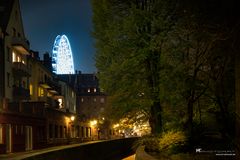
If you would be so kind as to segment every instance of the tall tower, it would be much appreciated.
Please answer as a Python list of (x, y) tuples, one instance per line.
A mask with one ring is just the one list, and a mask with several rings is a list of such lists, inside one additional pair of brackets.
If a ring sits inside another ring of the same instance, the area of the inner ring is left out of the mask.
[(57, 74), (74, 74), (74, 66), (72, 53), (70, 44), (68, 39), (66, 35), (61, 35), (63, 36), (58, 35), (55, 40), (52, 53), (52, 62), (53, 72)]

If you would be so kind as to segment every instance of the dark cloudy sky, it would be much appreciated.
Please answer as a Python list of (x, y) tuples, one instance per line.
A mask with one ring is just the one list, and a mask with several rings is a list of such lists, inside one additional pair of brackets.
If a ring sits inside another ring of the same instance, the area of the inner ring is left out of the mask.
[(80, 70), (84, 73), (91, 73), (96, 71), (94, 59), (94, 49), (93, 38), (91, 38), (92, 23), (91, 16), (92, 16), (90, 0), (20, 0), (21, 10), (24, 26), (26, 36), (30, 42), (30, 46), (32, 50), (38, 51), (42, 54), (46, 52), (51, 53), (53, 45), (55, 38), (58, 34), (65, 34), (68, 38), (70, 42), (73, 54), (75, 70)]

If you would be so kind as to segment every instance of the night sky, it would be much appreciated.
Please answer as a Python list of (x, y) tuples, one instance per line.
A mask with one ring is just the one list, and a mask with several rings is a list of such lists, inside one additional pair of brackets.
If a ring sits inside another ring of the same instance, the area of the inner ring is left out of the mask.
[(90, 0), (20, 0), (21, 10), (23, 21), (24, 28), (26, 37), (30, 41), (30, 45), (31, 49), (35, 51), (39, 51), (41, 59), (43, 53), (47, 52), (52, 53), (52, 49), (55, 38), (58, 34), (65, 34), (68, 38), (70, 42), (73, 54), (75, 70), (79, 70), (85, 73), (91, 73), (96, 72), (95, 64), (94, 59), (94, 55), (95, 51), (93, 46), (94, 46), (93, 38), (91, 37), (92, 23), (91, 16), (92, 16)]

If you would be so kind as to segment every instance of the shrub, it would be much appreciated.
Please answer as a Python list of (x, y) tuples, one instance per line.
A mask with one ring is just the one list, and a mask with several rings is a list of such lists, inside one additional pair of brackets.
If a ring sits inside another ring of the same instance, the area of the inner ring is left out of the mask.
[(162, 151), (167, 151), (169, 153), (174, 153), (178, 152), (180, 148), (186, 144), (186, 139), (187, 139), (185, 135), (182, 131), (170, 131), (163, 133), (162, 136), (159, 141), (159, 149)]
[(159, 139), (161, 139), (157, 136), (149, 135), (147, 136), (145, 136), (140, 139), (137, 143), (137, 145), (141, 145), (145, 146), (145, 150), (148, 152), (159, 152), (159, 141), (160, 143)]

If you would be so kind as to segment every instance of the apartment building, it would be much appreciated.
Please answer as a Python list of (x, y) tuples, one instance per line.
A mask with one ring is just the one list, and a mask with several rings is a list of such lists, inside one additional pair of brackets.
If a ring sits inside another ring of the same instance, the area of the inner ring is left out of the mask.
[(42, 112), (43, 108), (41, 108), (40, 103), (33, 105), (29, 103), (30, 98), (29, 85), (29, 79), (31, 75), (28, 66), (27, 56), (30, 56), (29, 49), (29, 43), (25, 37), (21, 16), (19, 2), (16, 0), (2, 0), (0, 3), (0, 15), (1, 55), (1, 92), (0, 115), (0, 153), (6, 153), (24, 150), (30, 150), (36, 147), (41, 146), (43, 139), (42, 132), (38, 130), (40, 130), (44, 127), (45, 121), (42, 116)]
[(91, 131), (90, 124), (85, 122), (81, 122), (79, 117), (76, 113), (76, 94), (74, 88), (65, 81), (61, 81), (51, 70), (50, 57), (44, 54), (44, 60), (40, 60), (37, 52), (30, 50), (29, 45), (24, 33), (21, 16), (20, 8), (18, 0), (1, 0), (0, 3), (0, 84), (0, 153), (6, 153), (36, 149), (62, 144), (74, 143), (89, 140), (91, 140)]

